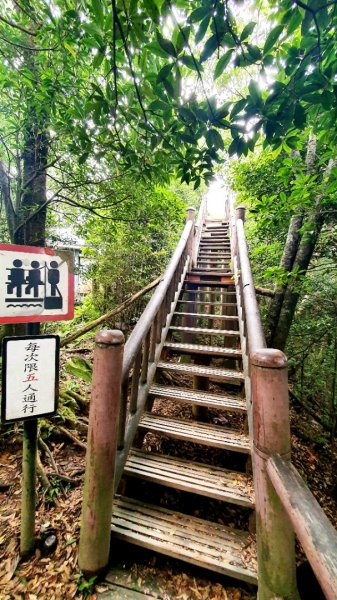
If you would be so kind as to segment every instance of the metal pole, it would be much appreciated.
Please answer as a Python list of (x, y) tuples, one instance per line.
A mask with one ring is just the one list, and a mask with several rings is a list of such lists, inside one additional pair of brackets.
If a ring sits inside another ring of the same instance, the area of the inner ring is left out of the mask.
[[(38, 419), (34, 419), (23, 422), (23, 447), (22, 470), (21, 520), (20, 545), (20, 553), (23, 558), (27, 557), (33, 552), (35, 545), (35, 521), (36, 499), (36, 469), (37, 447)], [(37, 336), (40, 332), (40, 323), (30, 323), (22, 327), (24, 335)], [(16, 333), (20, 334), (17, 326)]]
[(260, 349), (250, 355), (253, 411), (254, 472), (256, 507), (258, 569), (258, 600), (275, 600), (275, 598), (294, 600), (299, 598), (296, 585), (294, 533), (286, 513), (267, 473), (267, 461), (273, 454), (278, 454), (285, 460), (290, 460), (290, 437), (287, 364), (285, 355), (277, 349)]
[(93, 380), (89, 420), (88, 443), (86, 461), (86, 468), (83, 497), (79, 551), (79, 566), (87, 577), (100, 574), (107, 568), (109, 557), (114, 474), (117, 444), (117, 430), (119, 414), (124, 338), (123, 333), (118, 330), (104, 330), (97, 333), (94, 355)]

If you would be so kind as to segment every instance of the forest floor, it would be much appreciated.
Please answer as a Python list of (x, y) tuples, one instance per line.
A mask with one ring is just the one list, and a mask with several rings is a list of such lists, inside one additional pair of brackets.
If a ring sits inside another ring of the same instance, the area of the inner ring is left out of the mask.
[[(40, 452), (44, 470), (49, 479), (50, 487), (46, 491), (39, 480), (36, 520), (37, 545), (33, 556), (23, 563), (19, 556), (22, 441), (19, 427), (2, 428), (0, 441), (0, 559), (2, 566), (0, 581), (0, 600), (59, 600), (75, 598), (89, 598), (93, 600), (101, 593), (103, 597), (123, 598), (122, 594), (107, 595), (108, 585), (85, 581), (78, 570), (77, 559), (85, 450), (69, 438), (62, 437), (61, 433), (52, 432), (47, 443), (56, 464), (52, 465), (48, 453)], [(114, 557), (115, 547), (112, 550), (113, 571), (108, 578), (114, 590), (124, 585), (161, 600), (255, 600), (257, 591), (253, 586), (241, 585), (229, 579), (144, 550), (118, 545), (118, 558)], [(326, 512), (333, 525), (337, 527), (337, 487), (335, 476), (337, 461), (337, 449), (332, 450), (320, 425), (300, 407), (291, 409), (293, 453), (293, 462)], [(221, 522), (223, 517), (223, 505), (217, 501), (205, 503), (200, 497), (193, 508), (202, 518), (210, 506), (213, 514), (207, 514), (208, 518)], [(44, 540), (51, 535), (56, 535), (57, 545), (53, 552), (48, 554)], [(148, 434), (145, 439), (152, 451), (158, 450), (158, 438)], [(165, 490), (164, 501), (171, 505), (175, 503), (175, 490)], [(175, 453), (174, 440), (163, 441), (162, 449)], [(243, 510), (239, 519), (242, 526), (247, 522), (247, 513)], [(198, 449), (185, 446), (184, 453), (193, 452), (196, 459)], [(76, 437), (86, 442), (83, 427), (81, 432), (76, 431)], [(231, 509), (226, 509), (226, 522), (231, 519)], [(61, 478), (50, 473), (55, 473), (55, 465)], [(303, 559), (299, 550), (298, 563)], [(150, 495), (156, 492), (152, 488)]]

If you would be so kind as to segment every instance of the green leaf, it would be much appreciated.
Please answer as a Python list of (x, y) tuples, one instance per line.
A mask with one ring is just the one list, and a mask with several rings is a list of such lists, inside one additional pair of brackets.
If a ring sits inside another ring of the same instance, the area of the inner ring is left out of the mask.
[(74, 49), (65, 41), (64, 42), (64, 46), (70, 53), (75, 59), (76, 57), (76, 53)]
[(163, 37), (158, 31), (157, 34), (157, 40), (162, 50), (171, 56), (176, 57), (177, 55), (176, 50), (172, 42), (164, 38)]
[(259, 47), (255, 45), (249, 44), (247, 42), (246, 46), (249, 54), (253, 61), (256, 61), (260, 59), (261, 57), (261, 51)]
[(246, 40), (253, 31), (256, 25), (256, 22), (251, 21), (245, 26), (240, 36), (240, 41), (242, 42)]
[(79, 158), (79, 165), (81, 165), (85, 163), (89, 156), (89, 152), (86, 152), (82, 154)]
[(163, 67), (159, 72), (157, 76), (157, 83), (159, 83), (163, 81), (169, 76), (171, 72), (173, 67), (173, 62), (172, 64), (168, 64)]
[(240, 138), (236, 137), (238, 138), (234, 138), (230, 145), (228, 149), (229, 156), (231, 156), (237, 153)]
[(89, 383), (91, 382), (92, 378), (92, 367), (90, 363), (84, 359), (79, 357), (74, 357), (68, 361), (65, 366), (65, 370), (70, 373), (76, 376)]
[(248, 87), (249, 92), (254, 104), (259, 104), (261, 101), (261, 92), (257, 81), (251, 80)]
[(216, 110), (216, 119), (222, 119), (226, 117), (229, 113), (229, 109), (232, 103), (230, 102), (226, 102), (220, 107)]
[(196, 22), (200, 21), (206, 17), (206, 15), (210, 15), (211, 10), (210, 6), (204, 6), (194, 10), (190, 15), (189, 20), (192, 22)]
[(306, 119), (306, 112), (303, 106), (299, 103), (297, 103), (295, 107), (294, 116), (294, 125), (299, 129), (303, 129), (301, 128), (305, 125)]
[(275, 44), (279, 38), (284, 28), (284, 25), (277, 25), (277, 26), (273, 28), (267, 37), (266, 41), (264, 45), (263, 52), (264, 55), (268, 53)]
[(179, 59), (184, 65), (190, 69), (195, 71), (198, 72), (198, 65), (196, 65), (194, 59), (191, 57), (193, 56), (185, 55), (179, 58)]
[(148, 108), (148, 109), (153, 111), (162, 110), (170, 110), (170, 105), (160, 100), (156, 100), (152, 102), (151, 102)]
[(201, 54), (200, 58), (200, 62), (203, 62), (207, 60), (214, 52), (217, 49), (218, 45), (218, 40), (217, 35), (212, 35), (207, 41)]
[(210, 20), (210, 15), (209, 15), (204, 19), (203, 19), (195, 36), (195, 41), (197, 45), (204, 37), (208, 28), (208, 27)]
[(208, 147), (214, 147), (217, 149), (224, 149), (224, 144), (222, 138), (220, 134), (217, 130), (213, 129), (209, 129), (206, 135), (206, 139)]
[(151, 52), (157, 56), (167, 59), (167, 52), (163, 50), (159, 43), (155, 42), (151, 42), (150, 44), (147, 44), (146, 49), (147, 49)]
[(168, 95), (170, 98), (174, 98), (175, 96), (175, 88), (173, 83), (172, 80), (166, 79), (164, 79), (163, 82), (162, 82)]
[(239, 114), (246, 105), (247, 104), (247, 100), (244, 98), (234, 104), (234, 106), (231, 112), (231, 116), (232, 120), (237, 114)]
[(96, 23), (98, 23), (102, 28), (104, 25), (104, 20), (103, 5), (101, 0), (92, 0), (92, 9), (95, 19)]
[(215, 68), (214, 75), (214, 80), (218, 78), (223, 72), (229, 63), (231, 59), (233, 53), (233, 49), (229, 49), (219, 60)]

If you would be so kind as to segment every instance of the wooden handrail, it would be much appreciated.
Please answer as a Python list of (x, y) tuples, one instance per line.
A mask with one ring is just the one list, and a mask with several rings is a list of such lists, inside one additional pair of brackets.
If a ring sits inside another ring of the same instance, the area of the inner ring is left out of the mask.
[(325, 595), (328, 600), (335, 600), (337, 589), (337, 533), (320, 506), (295, 468), (292, 464), (282, 459), (278, 454), (267, 460), (267, 472), (281, 502), (292, 524), (294, 530), (299, 540)]
[(266, 343), (256, 296), (255, 289), (248, 253), (248, 251), (243, 221), (242, 219), (237, 219), (236, 224), (238, 246), (238, 250), (240, 261), (240, 273), (245, 312), (245, 317), (247, 332), (249, 352), (254, 352), (259, 349), (266, 348)]
[(132, 364), (135, 359), (141, 345), (150, 328), (159, 309), (166, 295), (173, 276), (175, 272), (192, 230), (193, 226), (193, 221), (187, 221), (184, 228), (181, 238), (165, 271), (161, 281), (137, 323), (132, 332), (125, 345), (122, 375), (122, 380), (124, 383), (128, 375)]
[[(191, 261), (194, 239), (194, 210), (188, 209), (189, 218), (186, 223), (180, 240), (165, 271), (161, 282), (149, 302), (132, 332), (125, 346), (122, 373), (122, 400), (119, 421), (118, 450), (115, 469), (114, 487), (115, 491), (119, 484), (127, 457), (137, 431), (138, 425), (146, 404), (149, 390), (153, 380), (165, 337), (171, 322), (180, 290), (186, 273)], [(129, 394), (129, 379), (132, 370), (131, 390)]]
[(192, 259), (193, 267), (197, 262), (197, 257), (202, 231), (203, 223), (204, 225), (207, 209), (207, 201), (206, 196), (203, 196), (201, 203), (199, 208), (198, 215), (195, 225), (195, 234), (193, 250)]

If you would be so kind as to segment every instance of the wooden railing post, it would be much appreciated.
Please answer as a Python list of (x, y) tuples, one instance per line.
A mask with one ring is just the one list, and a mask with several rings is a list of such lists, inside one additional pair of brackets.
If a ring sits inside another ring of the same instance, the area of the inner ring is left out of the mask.
[(285, 599), (291, 600), (299, 598), (296, 586), (294, 534), (288, 518), (267, 474), (267, 462), (271, 455), (278, 454), (285, 460), (290, 460), (290, 433), (288, 399), (288, 382), (286, 357), (281, 351), (274, 349), (263, 349), (254, 351), (250, 356), (253, 411), (254, 470), (256, 508), (259, 600)]
[(239, 205), (236, 210), (236, 218), (237, 220), (240, 219), (244, 222), (243, 223), (245, 222), (245, 217), (246, 209), (245, 205)]
[(189, 239), (187, 243), (187, 251), (191, 259), (191, 263), (193, 260), (194, 251), (195, 230), (194, 223), (195, 225), (195, 212), (196, 212), (195, 208), (191, 207), (190, 207), (188, 208), (187, 209), (187, 221), (192, 221), (193, 225), (192, 229), (190, 233)]
[(89, 421), (88, 442), (86, 460), (86, 469), (83, 496), (79, 553), (79, 566), (87, 577), (98, 574), (104, 571), (108, 564), (110, 545), (110, 527), (112, 511), (114, 472), (117, 443), (117, 429), (119, 412), (123, 354), (124, 337), (122, 332), (118, 330), (104, 330), (96, 333), (94, 356), (93, 377)]

